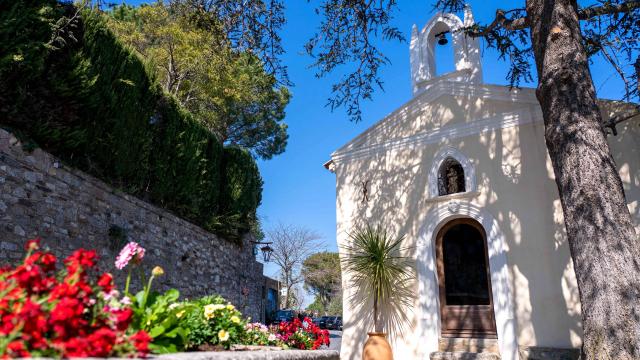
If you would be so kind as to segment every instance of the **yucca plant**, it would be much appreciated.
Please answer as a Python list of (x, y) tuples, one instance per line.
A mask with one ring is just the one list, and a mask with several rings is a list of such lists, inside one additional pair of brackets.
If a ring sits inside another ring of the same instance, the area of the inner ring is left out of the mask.
[(409, 248), (403, 247), (404, 235), (393, 239), (384, 228), (367, 225), (349, 233), (350, 243), (342, 247), (344, 254), (342, 260), (343, 266), (346, 272), (350, 273), (352, 283), (357, 289), (349, 299), (358, 306), (366, 306), (372, 299), (373, 305), (373, 317), (375, 332), (383, 332), (383, 323), (380, 317), (382, 308), (388, 311), (386, 324), (401, 326), (408, 320), (405, 310), (411, 307), (414, 294), (410, 287), (414, 276), (411, 259), (401, 254)]

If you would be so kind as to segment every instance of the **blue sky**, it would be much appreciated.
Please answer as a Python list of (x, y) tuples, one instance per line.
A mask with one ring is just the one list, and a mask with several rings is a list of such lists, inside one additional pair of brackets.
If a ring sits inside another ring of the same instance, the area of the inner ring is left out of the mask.
[[(325, 105), (331, 89), (331, 79), (317, 79), (309, 66), (313, 60), (303, 54), (303, 45), (314, 33), (320, 21), (314, 12), (314, 7), (319, 1), (290, 0), (286, 1), (286, 17), (288, 22), (281, 33), (286, 53), (283, 57), (284, 64), (288, 65), (290, 78), (295, 85), (291, 90), (293, 97), (287, 109), (286, 122), (289, 126), (289, 142), (285, 153), (267, 161), (260, 161), (259, 166), (264, 182), (263, 200), (258, 212), (266, 230), (279, 222), (303, 226), (318, 232), (322, 236), (323, 250), (336, 251), (335, 177), (321, 165), (328, 160), (332, 152), (374, 123), (400, 106), (411, 98), (408, 43), (384, 42), (382, 49), (392, 62), (383, 69), (384, 91), (377, 91), (372, 101), (363, 103), (363, 121), (357, 124), (349, 121), (343, 108), (332, 112)], [(412, 24), (417, 24), (421, 29), (433, 14), (433, 0), (409, 1), (399, 1), (399, 9), (393, 22), (409, 39)], [(599, 97), (608, 98), (620, 98), (622, 91), (621, 82), (615, 76), (612, 68), (597, 63), (591, 68)], [(485, 47), (483, 51), (484, 83), (506, 84), (507, 63), (498, 59), (496, 52)], [(514, 5), (513, 1), (472, 1), (470, 3), (477, 22), (486, 24), (492, 20), (496, 8), (511, 9)], [(451, 48), (439, 48), (439, 60), (446, 62), (451, 60)], [(271, 264), (267, 264), (264, 274), (275, 275), (277, 269)], [(144, 2), (128, 0), (129, 5)], [(520, 6), (525, 1), (517, 1)]]
[[(374, 123), (400, 106), (411, 98), (408, 43), (387, 43), (382, 47), (392, 63), (383, 69), (384, 92), (378, 91), (371, 102), (365, 102), (363, 107), (364, 121), (356, 124), (349, 121), (343, 108), (331, 112), (325, 105), (330, 93), (331, 79), (315, 79), (313, 69), (307, 68), (312, 60), (301, 52), (305, 41), (312, 36), (319, 21), (313, 14), (313, 2), (295, 0), (287, 2), (287, 16), (288, 22), (282, 35), (286, 52), (284, 61), (289, 67), (290, 76), (295, 85), (292, 89), (293, 97), (287, 109), (286, 121), (289, 126), (290, 139), (285, 153), (271, 160), (260, 162), (260, 169), (265, 183), (262, 203), (259, 212), (266, 229), (278, 222), (289, 223), (304, 226), (317, 231), (323, 236), (323, 242), (327, 250), (336, 250), (335, 176), (322, 167), (332, 152)], [(422, 28), (433, 14), (431, 1), (399, 1), (399, 11), (394, 22), (409, 40), (412, 23)], [(506, 84), (506, 63), (498, 59), (496, 52), (485, 48), (483, 52), (484, 82), (496, 84)], [(511, 8), (513, 1), (470, 1), (476, 22), (486, 23), (492, 20), (496, 8)], [(621, 85), (615, 77), (607, 80), (614, 70), (597, 65), (594, 73), (596, 87), (606, 83), (599, 93), (601, 97), (614, 98), (621, 95), (615, 89)], [(440, 48), (439, 60), (451, 63), (452, 51), (449, 47)], [(273, 266), (267, 266), (264, 273), (271, 275), (277, 271)]]

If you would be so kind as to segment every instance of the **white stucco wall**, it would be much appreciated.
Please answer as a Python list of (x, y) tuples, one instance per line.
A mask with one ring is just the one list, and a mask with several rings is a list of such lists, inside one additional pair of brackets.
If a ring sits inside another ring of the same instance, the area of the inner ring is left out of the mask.
[[(517, 346), (577, 347), (581, 344), (580, 307), (575, 279), (567, 245), (560, 204), (551, 165), (544, 142), (544, 128), (532, 89), (523, 89), (517, 96), (497, 87), (484, 87), (486, 91), (442, 84), (439, 95), (424, 93), (333, 155), (337, 187), (337, 237), (339, 246), (347, 242), (347, 232), (362, 223), (383, 224), (394, 234), (405, 235), (407, 244), (414, 249), (408, 254), (416, 260), (417, 279), (415, 286), (416, 298), (412, 309), (406, 309), (412, 324), (400, 332), (403, 336), (391, 336), (396, 359), (427, 359), (430, 352), (438, 350), (439, 318), (437, 284), (435, 276), (433, 240), (438, 229), (448, 220), (458, 217), (474, 217), (483, 225), (488, 237), (490, 266), (499, 342), (503, 360), (517, 358)], [(435, 157), (445, 148), (455, 149), (466, 156), (475, 173), (476, 191), (440, 200), (429, 195), (429, 176)], [(609, 138), (621, 175), (632, 215), (640, 224), (640, 128), (636, 119), (619, 126), (620, 135)], [(344, 305), (344, 328), (341, 359), (359, 359), (367, 331), (371, 331), (371, 310), (352, 307), (348, 298), (353, 291), (348, 273), (343, 273)], [(369, 202), (362, 203), (361, 183), (369, 180)], [(449, 89), (453, 95), (441, 95)]]

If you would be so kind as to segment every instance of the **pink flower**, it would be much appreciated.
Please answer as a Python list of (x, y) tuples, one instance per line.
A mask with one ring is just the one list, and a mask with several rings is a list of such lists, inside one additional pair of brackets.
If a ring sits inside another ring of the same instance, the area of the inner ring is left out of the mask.
[(120, 270), (127, 266), (128, 262), (132, 260), (136, 264), (140, 263), (143, 257), (144, 257), (145, 249), (141, 247), (138, 243), (134, 242), (129, 242), (121, 251), (116, 259), (115, 264), (116, 268), (120, 269)]

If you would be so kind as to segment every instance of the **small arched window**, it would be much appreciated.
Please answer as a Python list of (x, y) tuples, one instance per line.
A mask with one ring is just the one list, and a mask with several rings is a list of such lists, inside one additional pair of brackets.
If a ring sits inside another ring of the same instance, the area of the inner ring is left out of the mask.
[(466, 191), (465, 184), (465, 176), (463, 167), (458, 161), (451, 157), (447, 157), (440, 166), (438, 173), (438, 195), (441, 196), (451, 194), (464, 192)]

